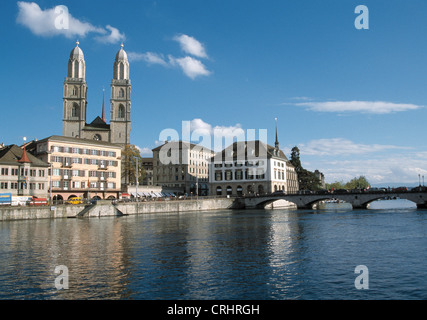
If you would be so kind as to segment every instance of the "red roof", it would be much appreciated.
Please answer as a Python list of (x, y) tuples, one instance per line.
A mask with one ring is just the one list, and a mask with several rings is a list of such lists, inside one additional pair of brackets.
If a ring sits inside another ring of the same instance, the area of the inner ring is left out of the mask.
[(26, 150), (24, 146), (23, 153), (23, 154), (20, 160), (17, 161), (20, 163), (31, 163), (31, 162), (28, 157), (26, 151)]

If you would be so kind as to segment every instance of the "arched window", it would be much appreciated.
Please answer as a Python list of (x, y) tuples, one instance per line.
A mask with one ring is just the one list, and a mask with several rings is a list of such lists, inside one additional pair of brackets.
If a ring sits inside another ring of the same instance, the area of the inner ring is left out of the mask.
[(80, 62), (76, 61), (74, 63), (74, 78), (79, 78), (79, 69), (80, 71), (79, 63)]
[(78, 95), (78, 91), (77, 87), (73, 87), (72, 94), (73, 96), (77, 96)]
[(74, 103), (71, 111), (71, 117), (74, 118), (79, 118), (80, 116), (80, 109), (79, 105), (75, 104)]
[(117, 117), (121, 119), (124, 119), (125, 117), (125, 109), (123, 105), (120, 105), (118, 109), (118, 115)]
[(124, 79), (124, 65), (125, 64), (121, 63), (119, 65), (119, 79)]
[(221, 186), (218, 186), (216, 189), (216, 194), (218, 195), (222, 195), (222, 190)]
[(124, 90), (121, 88), (119, 91), (119, 95), (118, 93), (119, 98), (123, 98), (124, 96)]

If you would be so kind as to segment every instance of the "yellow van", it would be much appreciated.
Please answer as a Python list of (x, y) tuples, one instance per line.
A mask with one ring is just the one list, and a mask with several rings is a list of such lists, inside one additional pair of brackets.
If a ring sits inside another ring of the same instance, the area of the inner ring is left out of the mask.
[(67, 202), (67, 203), (72, 204), (82, 204), (83, 202), (81, 197), (71, 197)]

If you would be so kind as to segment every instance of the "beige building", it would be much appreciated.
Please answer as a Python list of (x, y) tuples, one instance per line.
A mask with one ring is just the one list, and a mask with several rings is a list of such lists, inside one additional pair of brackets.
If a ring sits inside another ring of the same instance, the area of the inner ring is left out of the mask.
[(67, 200), (71, 197), (76, 196), (84, 198), (113, 199), (119, 198), (121, 186), (121, 147), (117, 145), (102, 141), (74, 138), (59, 136), (52, 136), (35, 142), (35, 156), (45, 162), (51, 163), (52, 169), (52, 196), (54, 200)]
[(116, 55), (113, 68), (113, 78), (111, 84), (110, 115), (110, 124), (106, 123), (104, 99), (102, 105), (102, 115), (97, 117), (90, 123), (87, 122), (87, 93), (88, 87), (86, 81), (86, 64), (83, 53), (77, 41), (76, 47), (71, 51), (68, 63), (68, 73), (64, 83), (63, 110), (63, 136), (77, 138), (109, 142), (121, 145), (122, 147), (130, 143), (131, 117), (131, 84), (129, 76), (129, 63), (126, 52), (123, 49), (123, 44)]
[(145, 172), (145, 178), (141, 181), (139, 181), (139, 183), (145, 186), (153, 186), (153, 158), (143, 157), (142, 160), (142, 167), (144, 168)]
[(38, 159), (29, 153), (23, 148), (13, 145), (0, 147), (0, 193), (10, 193), (14, 196), (34, 196), (38, 198), (46, 198), (48, 194), (49, 184), (49, 180), (48, 171), (49, 165), (48, 163)]
[(276, 145), (273, 147), (260, 141), (248, 141), (236, 142), (215, 155), (210, 164), (210, 175), (209, 179), (210, 185), (211, 195), (224, 196), (228, 195), (232, 196), (255, 195), (259, 195), (266, 194), (281, 190), (285, 192), (294, 192), (298, 191), (298, 181), (295, 169), (281, 150), (276, 139)]
[(209, 161), (214, 154), (211, 150), (192, 143), (180, 141), (172, 141), (153, 149), (153, 182), (154, 186), (161, 186), (170, 190), (174, 189), (178, 192), (190, 195), (196, 195), (196, 190), (198, 190), (198, 195), (203, 196), (209, 195)]

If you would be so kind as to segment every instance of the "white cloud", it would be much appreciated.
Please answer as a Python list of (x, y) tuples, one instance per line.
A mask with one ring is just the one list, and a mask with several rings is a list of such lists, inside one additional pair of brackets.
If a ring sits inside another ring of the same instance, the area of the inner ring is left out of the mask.
[(418, 109), (424, 107), (419, 105), (409, 104), (403, 104), (379, 101), (337, 101), (315, 102), (311, 102), (306, 102), (294, 103), (293, 105), (305, 107), (312, 111), (325, 112), (335, 112), (339, 113), (344, 112), (356, 112), (374, 114), (387, 114), (396, 112), (400, 112)]
[(142, 148), (138, 146), (134, 146), (139, 150), (141, 156), (144, 157), (149, 157), (153, 155), (152, 150), (150, 148), (144, 147)]
[(413, 185), (418, 183), (418, 173), (427, 177), (427, 160), (423, 159), (418, 159), (408, 156), (397, 154), (391, 157), (383, 157), (372, 159), (354, 159), (330, 161), (323, 160), (315, 161), (317, 167), (306, 167), (311, 170), (318, 169), (324, 173), (326, 182), (342, 181), (346, 182), (361, 175), (365, 176), (371, 184), (380, 184), (395, 183)]
[(206, 58), (208, 57), (206, 51), (204, 47), (199, 41), (192, 37), (184, 34), (178, 36), (175, 36), (173, 39), (179, 43), (183, 51), (191, 55), (201, 58)]
[[(130, 52), (128, 54), (129, 59), (135, 61), (144, 61), (150, 65), (156, 64), (165, 67), (176, 67), (181, 69), (186, 76), (194, 80), (196, 78), (202, 76), (209, 76), (211, 73), (200, 60), (190, 56), (181, 57), (177, 58), (169, 54), (167, 60), (164, 55), (160, 53), (148, 52), (144, 53)], [(183, 51), (199, 58), (208, 58), (206, 51), (201, 43), (192, 37), (186, 35), (174, 36), (174, 40), (180, 44)]]
[(119, 30), (109, 25), (105, 28), (97, 27), (88, 22), (82, 21), (74, 17), (68, 12), (68, 8), (64, 6), (57, 6), (53, 8), (42, 10), (38, 4), (33, 2), (26, 2), (20, 1), (17, 3), (18, 7), (18, 14), (16, 22), (28, 28), (35, 35), (44, 37), (57, 36), (63, 36), (70, 38), (86, 37), (89, 33), (94, 33), (100, 35), (95, 38), (100, 42), (113, 43), (125, 40), (124, 39), (124, 34), (120, 33)]
[(235, 141), (236, 139), (243, 140), (245, 139), (245, 131), (240, 124), (236, 124), (231, 126), (213, 126), (199, 118), (197, 118), (190, 121), (191, 140), (193, 143), (197, 143), (201, 142), (201, 146), (202, 145), (208, 148), (217, 152), (222, 150)]
[(118, 30), (118, 29), (113, 27), (107, 24), (106, 29), (108, 29), (110, 32), (111, 33), (103, 36), (99, 36), (95, 38), (98, 41), (104, 43), (108, 43), (112, 44), (120, 42), (123, 42), (125, 39), (125, 35)]
[[(409, 185), (418, 182), (418, 174), (427, 175), (427, 164), (426, 151), (420, 151), (412, 148), (392, 145), (368, 144), (356, 143), (350, 140), (341, 138), (333, 139), (319, 139), (310, 141), (302, 144), (297, 144), (300, 150), (302, 166), (313, 171), (317, 169), (324, 173), (326, 182), (342, 181), (346, 182), (361, 175), (365, 176), (373, 184), (403, 183)], [(285, 154), (290, 154), (290, 149), (286, 148)]]
[(183, 58), (174, 58), (170, 56), (170, 61), (171, 65), (178, 65), (186, 75), (192, 79), (194, 79), (199, 76), (207, 76), (211, 74), (212, 73), (208, 70), (206, 68), (201, 61), (198, 60), (188, 56)]
[(168, 66), (168, 61), (167, 63), (163, 56), (164, 55), (151, 52), (142, 53), (132, 52), (128, 52), (128, 57), (130, 61), (144, 61), (151, 65), (154, 64), (158, 64), (164, 66)]
[(395, 146), (391, 145), (369, 144), (365, 144), (355, 143), (347, 139), (339, 138), (335, 138), (331, 139), (319, 139), (310, 141), (307, 143), (298, 145), (301, 154), (306, 155), (328, 156), (345, 155), (355, 155), (379, 152), (381, 151), (397, 149), (408, 149), (408, 147)]

